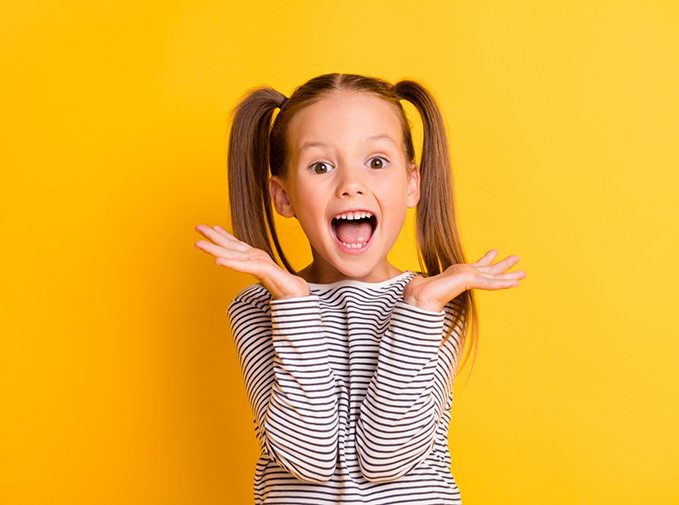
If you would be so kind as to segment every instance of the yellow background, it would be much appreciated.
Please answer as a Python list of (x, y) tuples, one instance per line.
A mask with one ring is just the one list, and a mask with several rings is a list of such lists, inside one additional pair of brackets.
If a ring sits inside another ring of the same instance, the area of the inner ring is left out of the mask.
[[(677, 292), (677, 220), (679, 216), (679, 69), (679, 9), (675, 1), (543, 1), (331, 2), (119, 1), (106, 3), (38, 0), (4, 3), (0, 20), (0, 67), (2, 199), (2, 347), (0, 351), (0, 502), (4, 504), (201, 504), (250, 503), (258, 443), (225, 313), (230, 298), (255, 279), (216, 266), (212, 257), (194, 247), (197, 223), (228, 225), (225, 158), (229, 113), (247, 89), (269, 84), (287, 95), (307, 79), (325, 72), (363, 73), (390, 79), (415, 78), (433, 90), (442, 107), (449, 130), (461, 232), (469, 262), (496, 247), (501, 257), (517, 253), (528, 276), (517, 289), (477, 292), (481, 314), (481, 345), (471, 377), (464, 368), (456, 383), (450, 441), (454, 472), (465, 504), (679, 504), (679, 360)], [(279, 220), (286, 249), (299, 269), (310, 258), (293, 223)], [(409, 227), (391, 256), (400, 268), (417, 268)]]

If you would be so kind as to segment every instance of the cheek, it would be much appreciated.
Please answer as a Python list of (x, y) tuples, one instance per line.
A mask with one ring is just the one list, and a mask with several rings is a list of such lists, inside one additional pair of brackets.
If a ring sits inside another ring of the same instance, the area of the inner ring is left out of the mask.
[(311, 193), (303, 193), (296, 195), (295, 207), (297, 219), (307, 235), (316, 234), (326, 228), (325, 223), (325, 210), (319, 198), (311, 198), (307, 195), (315, 193)]
[(384, 220), (388, 222), (390, 227), (396, 227), (401, 228), (404, 222), (407, 214), (406, 196), (394, 193), (390, 195), (386, 211), (388, 215), (384, 216)]
[(398, 235), (406, 219), (408, 207), (407, 196), (407, 186), (404, 181), (398, 181), (397, 183), (393, 184), (388, 192), (384, 196), (387, 203), (386, 211), (388, 212), (388, 216), (385, 216), (385, 221), (388, 220), (390, 230), (394, 235)]
[(399, 179), (390, 181), (388, 189), (384, 194), (385, 198), (389, 199), (389, 203), (392, 208), (397, 208), (400, 206), (407, 207), (408, 189), (408, 181), (404, 179), (400, 178)]

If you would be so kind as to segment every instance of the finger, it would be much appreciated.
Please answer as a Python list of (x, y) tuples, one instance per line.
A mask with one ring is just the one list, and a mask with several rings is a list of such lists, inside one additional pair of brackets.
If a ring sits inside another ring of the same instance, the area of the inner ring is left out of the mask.
[(245, 245), (249, 245), (244, 242), (243, 242), (238, 239), (232, 234), (218, 225), (211, 227), (220, 234), (226, 237), (227, 238), (237, 241)]
[(248, 250), (253, 248), (250, 245), (240, 240), (226, 230), (217, 225), (213, 226), (213, 228), (218, 235), (225, 238), (231, 244), (235, 246), (240, 250)]
[(523, 279), (526, 277), (526, 273), (519, 270), (517, 271), (500, 274), (481, 274), (488, 278), (501, 280), (504, 279)]
[(484, 277), (482, 278), (477, 278), (471, 285), (472, 288), (486, 289), (487, 290), (505, 289), (513, 287), (518, 287), (520, 284), (517, 279), (509, 278), (492, 278)]
[(196, 230), (204, 236), (211, 239), (218, 238), (229, 238), (236, 241), (235, 237), (224, 230), (216, 226), (211, 227), (203, 224), (196, 226)]
[(226, 258), (218, 258), (215, 263), (218, 265), (240, 273), (252, 275), (261, 282), (263, 275), (262, 273), (263, 269), (257, 266), (257, 265), (250, 261)]
[(477, 266), (485, 266), (490, 265), (497, 254), (497, 249), (491, 249), (475, 263), (472, 263), (472, 265)]
[(195, 243), (196, 247), (216, 257), (229, 257), (247, 260), (252, 260), (255, 255), (253, 251), (246, 251), (231, 247), (224, 247), (202, 240)]
[[(279, 266), (273, 263), (268, 256), (265, 258), (261, 256), (253, 258), (248, 256), (248, 258), (231, 256), (227, 257), (222, 256), (216, 259), (216, 264), (243, 273), (253, 275), (261, 281), (265, 283), (265, 279), (269, 279), (273, 276), (270, 274), (282, 271)], [(285, 275), (289, 275), (286, 271)]]
[(511, 255), (495, 264), (488, 266), (485, 270), (492, 273), (501, 273), (512, 267), (514, 265), (520, 260), (520, 257), (515, 255)]
[(250, 249), (244, 248), (238, 244), (224, 240), (216, 239), (219, 245), (209, 241), (204, 240), (200, 240), (194, 243), (197, 248), (216, 255), (224, 253), (227, 251), (239, 252), (244, 253), (248, 253)]
[(216, 259), (215, 264), (226, 267), (239, 272), (253, 275), (259, 278), (263, 269), (262, 265), (255, 261), (246, 258), (230, 256), (221, 256)]
[(204, 236), (220, 246), (243, 251), (250, 249), (252, 247), (239, 240), (225, 230), (217, 226), (211, 228), (204, 225), (200, 225), (195, 229), (198, 231)]

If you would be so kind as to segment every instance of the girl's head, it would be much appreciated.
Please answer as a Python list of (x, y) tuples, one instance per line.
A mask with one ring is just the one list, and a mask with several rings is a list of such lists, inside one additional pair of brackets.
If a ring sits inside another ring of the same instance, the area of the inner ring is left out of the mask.
[[(442, 116), (431, 94), (416, 81), (403, 80), (393, 85), (381, 79), (361, 75), (332, 73), (316, 77), (296, 88), (289, 98), (268, 86), (251, 90), (236, 107), (229, 142), (229, 190), (232, 227), (237, 238), (274, 256), (274, 249), (287, 270), (296, 274), (282, 250), (274, 224), (272, 204), (281, 215), (298, 219), (310, 242), (314, 259), (314, 271), (328, 281), (348, 277), (370, 281), (388, 278), (396, 273), (385, 259), (402, 227), (408, 207), (416, 207), (416, 230), (418, 258), (424, 275), (436, 275), (452, 264), (465, 262), (455, 220), (452, 181), (447, 140)], [(400, 100), (410, 101), (421, 115), (423, 126), (423, 142), (420, 163), (416, 162), (410, 125)], [(459, 296), (463, 308), (461, 317), (473, 312), (473, 335), (477, 325), (472, 292), (466, 291)], [(372, 214), (352, 225), (337, 219), (338, 215), (355, 210)], [(271, 124), (274, 111), (280, 107), (280, 111)], [(469, 318), (464, 316), (464, 335)]]
[(374, 93), (341, 89), (326, 93), (291, 116), (286, 125), (273, 132), (283, 144), (284, 161), (274, 169), (269, 188), (275, 208), (283, 216), (297, 218), (310, 243), (313, 256), (313, 281), (327, 283), (348, 277), (369, 282), (379, 282), (394, 276), (399, 272), (387, 262), (387, 256), (398, 236), (405, 220), (407, 207), (415, 207), (419, 199), (419, 172), (403, 141), (403, 126), (395, 106)]

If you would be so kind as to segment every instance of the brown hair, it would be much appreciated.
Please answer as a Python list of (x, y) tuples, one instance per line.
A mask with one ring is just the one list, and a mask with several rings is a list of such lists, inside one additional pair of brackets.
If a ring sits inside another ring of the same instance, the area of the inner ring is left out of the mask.
[[(275, 259), (271, 241), (280, 260), (289, 272), (297, 274), (288, 261), (282, 249), (276, 232), (268, 186), (269, 174), (285, 177), (287, 166), (287, 126), (294, 114), (329, 94), (340, 90), (372, 93), (392, 104), (397, 110), (402, 129), (406, 157), (411, 164), (416, 161), (410, 125), (399, 99), (407, 100), (415, 106), (423, 121), (423, 142), (420, 169), (421, 176), (420, 199), (416, 209), (416, 230), (418, 261), (425, 276), (437, 275), (453, 264), (466, 263), (455, 219), (453, 185), (447, 138), (441, 113), (432, 94), (420, 84), (411, 80), (402, 80), (393, 85), (379, 78), (353, 74), (330, 73), (315, 77), (295, 89), (289, 98), (270, 87), (261, 87), (249, 90), (234, 110), (228, 150), (228, 175), (231, 222), (236, 238), (265, 251)], [(467, 357), (473, 347), (475, 361), (478, 336), (478, 311), (472, 291), (466, 290), (454, 299), (459, 309), (442, 343), (446, 342), (454, 328), (459, 329), (463, 347), (471, 320), (471, 343)], [(280, 106), (280, 111), (271, 125), (274, 110)]]

